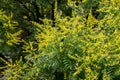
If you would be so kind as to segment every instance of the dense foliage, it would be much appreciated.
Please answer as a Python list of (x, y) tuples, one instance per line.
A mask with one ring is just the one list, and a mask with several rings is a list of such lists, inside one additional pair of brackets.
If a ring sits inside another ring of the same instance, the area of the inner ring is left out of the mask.
[(0, 0), (0, 58), (0, 69), (1, 79), (6, 80), (119, 80), (120, 78), (120, 25), (120, 0), (5, 0)]

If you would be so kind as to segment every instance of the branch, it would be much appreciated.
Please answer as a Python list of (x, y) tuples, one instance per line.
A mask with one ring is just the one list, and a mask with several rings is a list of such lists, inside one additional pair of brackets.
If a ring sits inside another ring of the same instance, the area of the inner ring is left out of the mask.
[(46, 1), (52, 6), (52, 2), (51, 4), (49, 0)]
[(35, 1), (33, 2), (32, 3), (33, 7), (34, 6), (36, 13), (36, 20), (39, 21), (39, 17), (42, 18), (40, 11), (39, 13), (39, 8)]
[(55, 3), (56, 2), (52, 3), (52, 12), (51, 14), (52, 24), (53, 22), (52, 27), (55, 27)]
[(35, 15), (34, 14), (23, 2), (19, 0), (14, 0), (20, 3), (25, 9), (31, 13), (34, 19), (35, 19)]
[(58, 6), (59, 8), (61, 0), (57, 0)]
[(41, 5), (41, 12), (42, 20), (44, 17), (44, 8), (42, 4)]

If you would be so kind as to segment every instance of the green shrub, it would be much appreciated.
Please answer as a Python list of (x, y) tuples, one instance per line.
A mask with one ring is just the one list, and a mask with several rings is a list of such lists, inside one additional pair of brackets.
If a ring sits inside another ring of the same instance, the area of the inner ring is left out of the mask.
[[(33, 25), (34, 30), (34, 34), (32, 35), (35, 40), (31, 41), (26, 41), (22, 42), (25, 44), (21, 47), (23, 51), (23, 52), (26, 56), (21, 57), (20, 60), (16, 60), (15, 62), (10, 61), (10, 63), (9, 63), (5, 61), (7, 65), (7, 66), (3, 68), (5, 69), (3, 72), (4, 76), (3, 78), (7, 80), (17, 80), (21, 79), (26, 80), (119, 80), (120, 78), (120, 37), (119, 39), (120, 33), (120, 21), (119, 4), (114, 4), (120, 1), (112, 0), (103, 0), (96, 2), (96, 0), (93, 0), (94, 6), (90, 5), (91, 1), (92, 0), (84, 0), (80, 2), (81, 6), (77, 7), (76, 6), (74, 1), (69, 0), (68, 5), (72, 5), (73, 4), (72, 16), (67, 16), (63, 17), (63, 15), (58, 12), (56, 7), (54, 11), (55, 13), (55, 26), (53, 26), (53, 21), (50, 19), (44, 18), (46, 19), (42, 19), (43, 24), (39, 23), (35, 21), (31, 21), (31, 22), (34, 26)], [(97, 18), (96, 17), (93, 13), (93, 7), (94, 7), (97, 6), (96, 12), (100, 13), (99, 14)], [(83, 10), (83, 13), (80, 13), (75, 10)], [(13, 42), (11, 42), (12, 46)], [(84, 7), (87, 6), (89, 7)], [(84, 13), (85, 15), (82, 14)]]

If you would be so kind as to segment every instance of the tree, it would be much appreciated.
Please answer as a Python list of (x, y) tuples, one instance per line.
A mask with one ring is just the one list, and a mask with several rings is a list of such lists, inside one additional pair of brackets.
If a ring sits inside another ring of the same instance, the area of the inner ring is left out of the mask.
[[(112, 79), (119, 80), (120, 78), (120, 59), (119, 61), (120, 52), (119, 45), (120, 47), (119, 28), (120, 17), (119, 8), (119, 4), (120, 0), (80, 0), (17, 0), (5, 1), (1, 0), (0, 6), (5, 12), (1, 11), (0, 14), (0, 49), (1, 47), (0, 53), (2, 53), (0, 58), (5, 65), (0, 66), (2, 70), (3, 77), (2, 78), (6, 80), (17, 80), (21, 79), (28, 80), (28, 79), (35, 80), (74, 80), (83, 79), (89, 80), (93, 79), (98, 80), (108, 80)], [(10, 61), (6, 61), (6, 59), (9, 60)]]

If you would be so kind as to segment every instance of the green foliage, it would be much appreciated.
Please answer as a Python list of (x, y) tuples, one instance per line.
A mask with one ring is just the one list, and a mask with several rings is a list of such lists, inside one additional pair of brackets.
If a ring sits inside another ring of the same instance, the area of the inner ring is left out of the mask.
[(12, 13), (8, 16), (6, 16), (4, 12), (1, 10), (0, 11), (0, 49), (1, 47), (0, 51), (0, 55), (2, 53), (4, 55), (8, 56), (12, 58), (13, 55), (15, 57), (14, 53), (16, 53), (16, 56), (18, 52), (16, 51), (17, 47), (16, 49), (17, 45), (19, 45), (21, 41), (19, 37), (22, 31), (21, 29), (15, 27), (19, 25), (18, 24), (17, 22), (12, 20), (13, 14)]
[[(30, 35), (28, 40), (25, 39), (21, 40), (19, 39), (21, 34), (22, 30), (16, 26), (20, 25), (20, 26), (25, 24), (19, 24), (17, 22), (12, 20), (13, 14), (6, 16), (1, 10), (0, 15), (0, 26), (1, 30), (0, 35), (2, 36), (0, 42), (0, 48), (2, 48), (3, 44), (8, 48), (1, 49), (2, 54), (3, 53), (11, 52), (15, 53), (14, 46), (20, 48), (21, 52), (16, 51), (16, 53), (23, 54), (18, 56), (20, 59), (11, 60), (15, 58), (13, 58), (8, 62), (1, 58), (5, 62), (6, 66), (2, 67), (0, 66), (3, 70), (3, 75), (4, 73), (3, 79), (8, 80), (45, 80), (120, 80), (120, 37), (119, 39), (120, 33), (120, 10), (119, 4), (117, 4), (120, 0), (97, 0), (99, 1), (93, 0), (81, 0), (83, 1), (75, 0), (65, 0), (64, 5), (62, 0), (59, 7), (58, 5), (59, 0), (55, 1), (55, 0), (50, 1), (44, 0), (36, 0), (37, 4), (41, 10), (43, 6), (46, 17), (43, 18), (39, 16), (39, 20), (33, 19), (24, 23), (27, 24), (32, 24), (27, 29), (31, 31), (33, 30), (32, 35)], [(28, 1), (22, 1), (27, 7), (31, 3), (30, 10), (36, 11), (32, 4), (33, 0)], [(54, 19), (50, 17), (52, 16), (47, 14), (50, 8), (51, 4), (55, 6), (52, 13)], [(37, 18), (38, 14), (34, 13)], [(68, 10), (69, 14), (64, 10)]]

